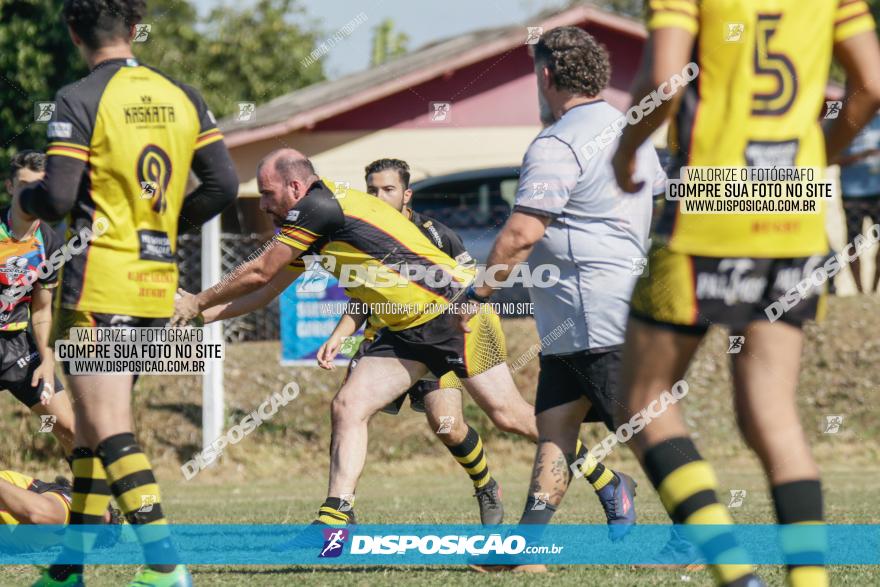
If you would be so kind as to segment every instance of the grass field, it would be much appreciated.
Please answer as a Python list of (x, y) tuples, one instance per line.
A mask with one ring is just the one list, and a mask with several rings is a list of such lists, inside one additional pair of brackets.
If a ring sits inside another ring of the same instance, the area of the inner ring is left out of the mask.
[[(480, 576), (458, 567), (232, 567), (198, 566), (192, 567), (195, 583), (203, 585), (391, 585), (395, 584), (444, 585), (552, 585), (613, 584), (625, 586), (671, 585), (712, 585), (708, 571), (688, 572), (681, 570), (616, 567), (552, 567), (548, 576)], [(163, 488), (169, 517), (179, 523), (304, 523), (323, 498), (324, 480), (322, 473), (314, 476), (299, 475), (284, 479), (262, 479), (248, 485), (240, 484), (165, 482)], [(358, 500), (359, 515), (368, 523), (477, 523), (476, 507), (467, 478), (449, 461), (437, 458), (402, 471), (385, 464), (370, 467), (364, 478)], [(835, 482), (826, 485), (830, 522), (845, 523), (878, 522), (876, 497), (880, 492), (880, 468), (854, 471), (844, 466), (825, 468), (826, 478), (834, 477)], [(746, 489), (749, 493), (742, 507), (732, 510), (738, 523), (769, 523), (772, 514), (762, 475), (752, 462), (742, 461), (718, 469), (722, 487)], [(529, 468), (526, 453), (520, 458), (492, 459), (504, 489), (510, 522), (518, 516), (525, 499)], [(599, 505), (585, 483), (575, 482), (555, 520), (561, 523), (602, 523)], [(880, 569), (865, 567), (833, 567), (832, 584), (857, 586), (880, 585)], [(88, 585), (112, 587), (126, 584), (136, 567), (116, 566), (88, 569)], [(644, 523), (665, 523), (666, 516), (652, 491), (640, 491), (636, 504)], [(0, 585), (23, 585), (36, 573), (31, 566), (0, 569)], [(760, 573), (774, 585), (781, 585), (784, 577), (779, 567), (763, 567)], [(642, 473), (626, 461), (622, 467), (634, 475), (642, 488), (650, 486)]]
[[(342, 376), (341, 370), (331, 374), (314, 369), (278, 367), (278, 343), (250, 343), (229, 347), (226, 366), (227, 428), (292, 379), (302, 387), (301, 396), (223, 456), (221, 464), (185, 482), (178, 467), (199, 448), (200, 378), (145, 377), (138, 387), (135, 408), (139, 437), (155, 466), (163, 491), (163, 503), (172, 523), (308, 523), (325, 495), (329, 439), (328, 403)], [(880, 390), (880, 343), (875, 334), (880, 324), (880, 302), (873, 298), (832, 298), (827, 322), (809, 326), (801, 380), (800, 409), (825, 479), (827, 519), (832, 523), (880, 523), (880, 446), (878, 442)], [(359, 487), (357, 510), (361, 523), (477, 523), (476, 505), (467, 476), (433, 439), (421, 416), (404, 409), (399, 417), (380, 415), (372, 422), (367, 469)], [(458, 567), (226, 567), (200, 566), (191, 568), (197, 585), (457, 585), (461, 584), (520, 585), (616, 584), (623, 587), (649, 585), (711, 585), (709, 572), (621, 567), (553, 567), (547, 576), (480, 576)], [(730, 402), (726, 333), (718, 331), (707, 339), (686, 378), (692, 391), (683, 403), (699, 447), (716, 466), (723, 500), (733, 488), (749, 492), (743, 506), (731, 511), (741, 523), (773, 523), (772, 509), (761, 470), (738, 436)], [(37, 422), (6, 394), (0, 394), (0, 468), (13, 468), (33, 475), (53, 476), (66, 470), (51, 436), (36, 433)], [(484, 435), (493, 472), (503, 485), (508, 522), (515, 522), (524, 504), (533, 448), (526, 442), (495, 431), (471, 402), (465, 415)], [(641, 485), (637, 505), (643, 523), (664, 523), (668, 520), (647, 480), (626, 450), (616, 450), (605, 462), (632, 474)], [(560, 523), (601, 523), (603, 519), (596, 499), (584, 482), (576, 480), (555, 520)], [(512, 362), (538, 340), (530, 320), (504, 322)], [(880, 586), (880, 569), (865, 567), (833, 568), (832, 585)], [(124, 586), (136, 567), (89, 568), (88, 585)], [(33, 567), (0, 567), (0, 586), (29, 584), (35, 574)], [(525, 397), (533, 398), (537, 361), (532, 361), (514, 375)], [(826, 415), (844, 415), (843, 426), (838, 434), (821, 434)], [(780, 568), (766, 567), (760, 571), (770, 585), (782, 585), (783, 574)], [(597, 440), (602, 429), (584, 429), (584, 439)]]

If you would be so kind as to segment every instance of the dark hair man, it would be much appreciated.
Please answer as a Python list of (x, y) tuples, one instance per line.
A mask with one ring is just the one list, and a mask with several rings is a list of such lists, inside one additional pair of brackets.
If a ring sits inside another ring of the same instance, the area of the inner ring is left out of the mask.
[[(54, 119), (49, 123), (46, 176), (40, 183), (21, 192), (21, 206), (26, 215), (52, 221), (70, 214), (69, 234), (93, 234), (83, 253), (73, 256), (62, 269), (57, 330), (59, 339), (66, 339), (72, 327), (163, 327), (172, 313), (178, 274), (175, 251), (179, 231), (197, 227), (223, 210), (236, 197), (238, 180), (214, 118), (198, 91), (138, 62), (130, 48), (137, 23), (141, 22), (147, 5), (143, 0), (65, 0), (63, 14), (72, 42), (92, 70), (84, 79), (63, 88), (56, 94)], [(62, 556), (67, 560), (81, 560), (90, 540), (85, 525), (99, 522), (112, 493), (137, 532), (148, 560), (176, 561), (152, 467), (131, 430), (131, 391), (137, 375), (102, 372), (68, 377), (76, 413), (76, 446), (72, 467), (80, 499), (75, 500)], [(184, 565), (150, 563), (134, 579), (138, 585), (187, 587), (192, 581)], [(73, 585), (82, 580), (82, 564), (55, 564), (37, 581), (37, 586)], [(202, 183), (188, 196), (185, 191), (190, 169)]]
[[(54, 230), (46, 224), (34, 219), (27, 219), (21, 210), (19, 198), (13, 195), (11, 205), (0, 211), (0, 317), (0, 389), (6, 388), (35, 414), (44, 417), (41, 431), (52, 431), (62, 446), (66, 456), (73, 450), (74, 434), (74, 416), (70, 401), (54, 371), (54, 355), (50, 342), (52, 323), (52, 293), (57, 284), (57, 272), (51, 268), (50, 259), (60, 248), (60, 242)], [(18, 153), (11, 158), (9, 178), (5, 182), (9, 194), (17, 194), (22, 186), (41, 180), (45, 173), (45, 154), (27, 149)]]
[[(528, 148), (523, 161), (513, 212), (496, 238), (486, 265), (507, 268), (496, 274), (502, 281), (518, 263), (527, 262), (532, 267), (551, 263), (560, 269), (560, 280), (547, 288), (530, 287), (538, 332), (543, 340), (553, 340), (542, 348), (535, 409), (539, 436), (529, 493), (520, 524), (548, 525), (567, 490), (573, 470), (581, 461), (575, 453), (581, 422), (601, 421), (613, 432), (622, 344), (630, 294), (634, 283), (633, 259), (645, 255), (655, 183), (662, 186), (666, 180), (653, 147), (647, 146), (638, 152), (638, 174), (646, 183), (635, 195), (623, 197), (614, 184), (609, 149), (583, 150), (623, 115), (599, 96), (611, 77), (607, 52), (590, 34), (576, 27), (561, 27), (545, 32), (535, 46), (534, 59), (541, 122), (546, 126)], [(634, 523), (635, 482), (627, 475), (617, 472), (601, 491), (620, 511), (619, 524)], [(469, 300), (486, 303), (494, 289), (485, 285), (468, 289)], [(521, 565), (518, 570), (527, 570), (534, 565)]]

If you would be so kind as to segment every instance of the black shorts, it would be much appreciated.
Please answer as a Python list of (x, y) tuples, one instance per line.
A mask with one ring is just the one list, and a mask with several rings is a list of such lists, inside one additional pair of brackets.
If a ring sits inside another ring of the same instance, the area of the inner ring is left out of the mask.
[[(414, 411), (424, 413), (425, 409), (424, 404), (424, 400), (426, 395), (441, 388), (440, 380), (436, 379), (422, 379), (417, 382), (395, 400), (382, 409), (382, 412), (393, 415), (397, 415), (402, 407), (407, 396), (409, 396), (411, 405)], [(372, 341), (368, 339), (364, 339), (350, 360), (343, 384), (351, 375), (352, 371), (357, 365), (359, 361), (366, 353)]]
[(880, 194), (875, 196), (857, 197), (850, 198), (844, 197), (842, 201), (846, 223), (847, 235), (847, 240), (852, 241), (855, 236), (862, 233), (863, 220), (868, 217), (872, 223), (880, 223)]
[[(55, 324), (55, 331), (53, 335), (53, 340), (68, 340), (71, 327), (72, 328), (164, 328), (169, 323), (169, 318), (159, 318), (97, 313), (86, 311), (62, 308), (58, 314)], [(65, 375), (70, 375), (70, 363), (66, 361), (62, 363)], [(137, 381), (139, 374), (133, 374), (133, 381)]]
[[(465, 357), (465, 335), (459, 327), (459, 316), (449, 313), (440, 315), (424, 324), (403, 330), (393, 331), (387, 328), (380, 330), (377, 336), (364, 351), (362, 356), (391, 357), (416, 361), (424, 364), (435, 377), (439, 378), (451, 370), (460, 378), (467, 378), (475, 374), (470, 372)], [(476, 368), (477, 364), (470, 367)]]
[(603, 422), (610, 431), (614, 429), (614, 415), (617, 405), (616, 396), (622, 357), (622, 349), (618, 348), (610, 351), (592, 353), (585, 351), (569, 354), (540, 356), (540, 369), (534, 413), (538, 414), (548, 409), (586, 397), (592, 404), (583, 422)]
[(805, 292), (806, 297), (777, 314), (781, 298), (791, 299), (790, 294), (802, 280), (807, 279), (829, 258), (825, 255), (796, 258), (725, 258), (696, 256), (672, 251), (660, 245), (654, 245), (649, 253), (647, 269), (637, 281), (632, 296), (630, 311), (632, 317), (646, 323), (686, 334), (702, 335), (714, 324), (728, 325), (734, 333), (740, 331), (749, 323), (755, 321), (769, 321), (768, 312), (782, 322), (799, 328), (807, 320), (820, 320), (824, 313), (825, 284), (821, 287), (812, 287)]
[[(41, 386), (31, 386), (31, 381), (35, 370), (42, 362), (35, 342), (31, 334), (27, 330), (10, 331), (0, 331), (0, 389), (7, 389), (22, 403), (30, 408), (39, 403), (42, 390)], [(55, 394), (61, 392), (64, 387), (56, 375), (54, 383)]]

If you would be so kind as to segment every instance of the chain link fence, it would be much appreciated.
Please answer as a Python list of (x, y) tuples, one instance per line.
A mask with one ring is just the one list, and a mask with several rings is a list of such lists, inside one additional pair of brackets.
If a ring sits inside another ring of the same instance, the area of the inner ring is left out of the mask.
[[(227, 342), (237, 342), (267, 340), (277, 340), (280, 336), (279, 326), (280, 322), (279, 298), (277, 296), (268, 306), (255, 312), (223, 322), (224, 337)], [(201, 234), (184, 234), (179, 237), (177, 253), (180, 277), (178, 286), (190, 292), (201, 292)], [(221, 267), (223, 274), (230, 272), (245, 259), (264, 244), (267, 239), (255, 234), (246, 235), (230, 233), (222, 233), (220, 246), (221, 250)]]

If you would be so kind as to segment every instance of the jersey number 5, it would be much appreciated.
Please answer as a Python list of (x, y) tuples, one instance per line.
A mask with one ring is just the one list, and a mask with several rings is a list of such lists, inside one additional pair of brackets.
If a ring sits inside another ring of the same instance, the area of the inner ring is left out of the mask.
[(797, 76), (793, 62), (783, 53), (770, 51), (770, 43), (777, 30), (782, 14), (759, 14), (756, 26), (756, 39), (753, 64), (755, 73), (759, 76), (769, 76), (774, 79), (775, 87), (773, 91), (753, 94), (752, 107), (752, 115), (765, 116), (781, 116), (789, 110), (795, 100), (798, 90)]

